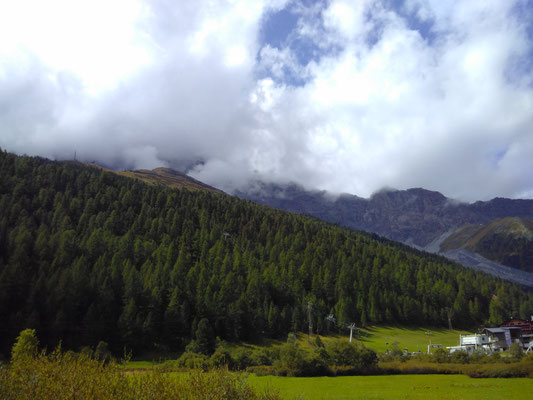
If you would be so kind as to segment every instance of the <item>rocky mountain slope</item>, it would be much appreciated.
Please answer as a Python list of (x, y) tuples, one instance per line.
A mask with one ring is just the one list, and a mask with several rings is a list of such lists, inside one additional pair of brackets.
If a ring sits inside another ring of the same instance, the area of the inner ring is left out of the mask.
[(465, 249), (477, 253), (490, 260), (518, 269), (528, 272), (533, 272), (533, 221), (520, 218), (509, 217), (507, 218), (494, 220), (488, 224), (479, 225), (465, 224), (451, 235), (444, 240), (440, 247), (441, 251), (447, 251), (459, 249)]
[[(323, 191), (308, 191), (297, 185), (291, 184), (285, 186), (261, 183), (255, 183), (247, 192), (237, 192), (238, 196), (266, 205), (314, 216), (318, 218), (352, 228), (372, 232), (409, 245), (432, 252), (440, 252), (455, 260), (472, 267), (487, 270), (484, 266), (490, 265), (489, 272), (494, 274), (499, 264), (504, 263), (511, 267), (518, 267), (524, 271), (533, 271), (531, 264), (521, 266), (513, 261), (514, 245), (503, 244), (504, 236), (492, 234), (490, 240), (481, 241), (477, 246), (463, 245), (460, 238), (474, 227), (489, 225), (499, 218), (515, 217), (523, 220), (533, 220), (533, 200), (517, 200), (500, 198), (472, 203), (462, 203), (446, 197), (440, 193), (419, 188), (404, 190), (386, 190), (376, 193), (368, 199), (344, 193), (336, 198)], [(482, 250), (481, 247), (493, 247), (496, 242), (499, 246), (498, 257), (494, 256), (488, 249)], [(510, 280), (526, 283), (522, 275)], [(450, 237), (447, 243), (441, 250), (441, 245)], [(504, 272), (508, 280), (508, 271)], [(533, 284), (533, 274), (530, 280)], [(462, 234), (460, 228), (464, 230)]]

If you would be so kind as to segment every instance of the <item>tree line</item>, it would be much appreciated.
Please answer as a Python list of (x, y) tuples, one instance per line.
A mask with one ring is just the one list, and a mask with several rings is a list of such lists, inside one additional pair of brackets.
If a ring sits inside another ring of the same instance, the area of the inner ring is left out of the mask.
[(230, 341), (253, 341), (265, 337), (282, 338), (292, 331), (307, 331), (310, 324), (314, 332), (325, 333), (334, 328), (325, 316), (333, 313), (340, 324), (358, 324), (395, 323), (417, 325), (446, 326), (452, 313), (454, 327), (468, 328), (489, 322), (498, 323), (510, 316), (529, 316), (533, 311), (533, 297), (517, 286), (449, 262), (444, 258), (420, 252), (363, 232), (356, 232), (311, 218), (265, 207), (227, 195), (152, 186), (75, 162), (55, 162), (40, 158), (14, 155), (0, 150), (0, 337), (0, 353), (7, 354), (18, 333), (25, 328), (37, 329), (41, 343), (52, 348), (61, 340), (65, 348), (77, 349), (106, 341), (114, 351), (121, 352), (124, 347), (138, 351), (151, 349), (181, 350), (192, 340), (207, 335), (211, 341), (216, 337)]

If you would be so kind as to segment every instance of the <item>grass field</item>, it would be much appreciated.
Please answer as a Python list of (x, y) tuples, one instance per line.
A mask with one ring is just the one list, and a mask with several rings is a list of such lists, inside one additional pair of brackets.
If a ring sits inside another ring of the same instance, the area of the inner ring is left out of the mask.
[[(359, 335), (354, 335), (355, 340), (376, 351), (380, 352), (384, 352), (391, 347), (393, 343), (397, 343), (400, 349), (407, 348), (409, 352), (414, 352), (419, 351), (426, 352), (429, 343), (436, 344), (440, 344), (444, 346), (454, 346), (459, 344), (459, 334), (470, 334), (471, 332), (438, 328), (419, 328), (388, 326), (376, 326), (363, 329), (361, 329)], [(333, 335), (329, 336), (321, 336), (321, 340), (325, 343), (336, 341), (345, 341), (349, 340), (349, 335)], [(300, 333), (299, 337), (301, 346), (306, 347), (308, 342), (308, 336)]]
[(428, 343), (436, 344), (440, 344), (444, 346), (454, 346), (459, 344), (459, 334), (470, 334), (471, 332), (464, 331), (443, 329), (394, 327), (386, 326), (379, 326), (361, 330), (364, 335), (357, 339), (367, 346), (377, 351), (384, 351), (391, 346), (393, 342), (398, 342), (400, 349), (406, 348), (411, 352), (419, 351), (426, 352)]
[(351, 399), (392, 399), (457, 400), (461, 399), (476, 400), (497, 400), (501, 399), (530, 400), (533, 396), (533, 379), (523, 378), (508, 378), (474, 379), (461, 375), (396, 375), (392, 376), (372, 376), (301, 378), (275, 377), (269, 376), (262, 377), (250, 376), (248, 381), (258, 389), (271, 387), (279, 390), (281, 395), (284, 399), (303, 399), (307, 400), (326, 399), (346, 400)]

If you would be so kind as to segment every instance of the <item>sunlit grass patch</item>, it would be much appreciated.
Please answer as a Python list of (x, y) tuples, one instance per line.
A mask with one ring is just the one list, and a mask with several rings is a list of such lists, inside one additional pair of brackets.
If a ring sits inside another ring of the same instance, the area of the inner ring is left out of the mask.
[(249, 376), (248, 381), (258, 389), (269, 387), (279, 389), (281, 396), (285, 399), (305, 399), (309, 400), (328, 399), (378, 399), (387, 400), (391, 399), (436, 400), (457, 400), (461, 399), (476, 400), (495, 400), (506, 399), (529, 400), (533, 391), (533, 379), (519, 378), (500, 379), (496, 378), (482, 379), (473, 379), (463, 375), (403, 375), (399, 376), (368, 376), (338, 377), (291, 378), (287, 377), (263, 377)]

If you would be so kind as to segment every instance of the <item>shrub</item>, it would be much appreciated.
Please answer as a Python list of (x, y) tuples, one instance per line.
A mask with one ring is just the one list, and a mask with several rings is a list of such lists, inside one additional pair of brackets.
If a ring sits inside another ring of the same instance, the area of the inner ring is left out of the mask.
[(488, 355), (484, 353), (473, 353), (470, 357), (470, 363), (475, 364), (484, 364), (489, 362), (490, 360)]
[(515, 360), (519, 360), (524, 356), (524, 352), (521, 344), (517, 342), (513, 342), (510, 347), (509, 349), (509, 353), (513, 359), (514, 358)]
[(252, 360), (251, 353), (250, 351), (246, 349), (241, 348), (236, 351), (232, 355), (234, 363), (234, 368), (238, 370), (244, 370), (248, 367), (253, 365), (254, 364)]
[(208, 319), (203, 317), (199, 322), (196, 332), (196, 341), (198, 348), (199, 352), (207, 355), (213, 353), (215, 349), (215, 345), (216, 339), (214, 335), (213, 329)]
[(201, 349), (196, 340), (191, 340), (187, 345), (185, 348), (186, 353), (187, 352), (196, 353), (201, 353)]
[(436, 348), (432, 355), (433, 357), (433, 361), (439, 363), (445, 363), (449, 362), (449, 354), (445, 349), (441, 348)]
[(141, 374), (126, 375), (116, 363), (105, 364), (97, 360), (56, 350), (50, 355), (41, 354), (34, 357), (17, 358), (15, 362), (8, 366), (0, 367), (0, 399), (20, 400), (27, 399), (37, 400), (54, 399), (98, 399), (121, 400), (146, 399), (213, 399), (228, 400), (251, 399), (271, 400), (280, 399), (279, 394), (272, 392), (257, 393), (247, 382), (243, 374), (228, 373), (225, 369), (205, 373), (198, 370), (178, 378), (162, 373), (155, 369)]
[(185, 368), (180, 366), (177, 360), (166, 360), (156, 365), (152, 368), (160, 373), (167, 373), (185, 370)]
[(323, 359), (316, 354), (311, 353), (307, 353), (299, 347), (297, 343), (290, 342), (280, 346), (279, 352), (279, 359), (274, 362), (275, 371), (276, 375), (285, 376), (315, 376), (332, 375), (332, 373)]
[(280, 373), (283, 375), (298, 376), (304, 368), (306, 363), (304, 351), (299, 347), (297, 343), (292, 342), (288, 342), (279, 347), (280, 352), (279, 359), (274, 364), (278, 371), (282, 372), (284, 371), (287, 373)]
[(263, 349), (256, 349), (258, 350), (254, 350), (251, 354), (251, 359), (252, 365), (257, 366), (268, 366), (272, 365), (272, 357), (267, 350)]
[(247, 372), (252, 373), (253, 373), (257, 376), (259, 376), (278, 375), (277, 370), (275, 367), (271, 366), (252, 366), (247, 369)]
[(452, 354), (449, 356), (450, 362), (455, 363), (466, 364), (470, 362), (470, 356), (465, 352), (461, 351), (457, 351)]
[(403, 355), (403, 351), (400, 349), (399, 344), (398, 342), (393, 342), (391, 345), (391, 349), (390, 354), (394, 357), (398, 357)]
[(478, 365), (473, 368), (465, 370), (464, 373), (473, 378), (500, 378), (523, 377), (533, 377), (533, 363), (523, 362), (516, 362), (509, 364), (494, 364)]
[(202, 354), (186, 351), (178, 358), (177, 363), (178, 366), (190, 369), (196, 369), (207, 370), (209, 366), (208, 357)]
[(17, 338), (15, 343), (12, 349), (12, 361), (16, 361), (17, 359), (29, 357), (34, 357), (37, 355), (38, 351), (39, 342), (36, 335), (36, 331), (33, 329), (26, 329), (21, 332)]
[(344, 342), (335, 342), (327, 347), (327, 352), (333, 365), (340, 366), (350, 366), (359, 369), (359, 370), (372, 369), (377, 365), (377, 356), (374, 351), (361, 345), (358, 345), (354, 343)]
[(230, 369), (234, 369), (234, 362), (229, 351), (221, 347), (219, 347), (211, 356), (209, 360), (209, 365), (213, 368), (226, 367)]
[(111, 353), (110, 351), (107, 343), (103, 341), (100, 341), (97, 345), (94, 354), (95, 358), (101, 361), (108, 362), (111, 360)]

